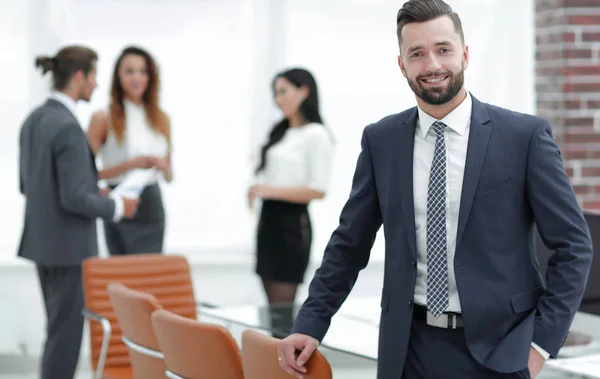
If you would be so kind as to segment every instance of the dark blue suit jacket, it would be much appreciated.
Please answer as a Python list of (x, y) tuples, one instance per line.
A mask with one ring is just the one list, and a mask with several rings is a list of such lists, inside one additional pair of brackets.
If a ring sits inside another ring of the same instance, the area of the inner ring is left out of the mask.
[[(454, 263), (456, 278), (464, 320), (467, 345), (473, 357), (488, 368), (501, 372), (512, 372), (526, 368), (532, 340), (555, 358), (564, 341), (573, 318), (580, 304), (593, 254), (589, 231), (564, 169), (560, 152), (553, 140), (550, 125), (544, 119), (514, 112), (479, 102), (474, 97), (459, 216), (457, 243)], [(328, 329), (331, 319), (351, 291), (360, 270), (366, 266), (377, 231), (383, 223), (385, 238), (385, 267), (381, 306), (378, 378), (401, 378), (411, 329), (416, 271), (416, 244), (413, 193), (413, 145), (418, 112), (416, 107), (399, 114), (392, 115), (365, 128), (350, 196), (341, 213), (340, 222), (325, 250), (323, 261), (310, 285), (308, 298), (299, 311), (293, 330), (322, 340)], [(549, 261), (544, 287), (534, 247), (535, 223), (547, 247), (555, 250)]]

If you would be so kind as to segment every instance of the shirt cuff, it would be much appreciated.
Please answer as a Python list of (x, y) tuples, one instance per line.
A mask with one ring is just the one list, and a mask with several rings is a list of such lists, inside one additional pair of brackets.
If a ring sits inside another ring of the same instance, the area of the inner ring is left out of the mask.
[(531, 344), (533, 348), (543, 356), (546, 361), (549, 358), (550, 354), (543, 349), (538, 345), (536, 343), (532, 342)]
[(113, 222), (118, 223), (123, 217), (124, 209), (124, 205), (123, 201), (121, 197), (117, 195), (114, 195), (111, 193), (108, 195), (114, 200), (115, 204), (115, 208), (113, 218)]

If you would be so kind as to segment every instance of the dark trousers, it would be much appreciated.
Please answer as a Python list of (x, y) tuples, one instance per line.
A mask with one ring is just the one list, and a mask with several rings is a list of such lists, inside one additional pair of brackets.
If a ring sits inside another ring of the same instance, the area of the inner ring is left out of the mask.
[(84, 320), (81, 311), (84, 305), (82, 282), (82, 271), (80, 266), (66, 267), (51, 267), (38, 265), (37, 269), (43, 297), (47, 319), (46, 338), (41, 364), (41, 379), (73, 379), (79, 356), (84, 324)]
[(446, 329), (429, 326), (423, 320), (413, 319), (408, 351), (402, 379), (506, 379), (511, 378), (530, 379), (528, 368), (514, 373), (501, 373), (493, 371), (478, 363), (471, 355), (466, 344), (464, 329)]

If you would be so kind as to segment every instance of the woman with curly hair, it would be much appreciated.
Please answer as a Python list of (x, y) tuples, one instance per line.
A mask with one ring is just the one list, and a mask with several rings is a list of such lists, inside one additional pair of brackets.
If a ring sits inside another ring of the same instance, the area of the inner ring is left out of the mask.
[[(157, 168), (168, 183), (172, 180), (170, 126), (169, 117), (159, 108), (159, 75), (156, 63), (148, 52), (138, 47), (131, 46), (124, 49), (115, 65), (112, 82), (110, 104), (107, 110), (100, 110), (93, 115), (88, 130), (88, 138), (94, 154), (100, 157), (103, 167), (99, 174), (99, 179), (105, 179), (111, 189), (117, 186), (131, 170)], [(134, 218), (115, 223), (106, 220), (104, 224), (106, 243), (111, 255), (120, 255), (142, 253), (161, 253), (163, 248), (165, 216), (158, 179), (145, 188), (140, 197), (140, 205)]]

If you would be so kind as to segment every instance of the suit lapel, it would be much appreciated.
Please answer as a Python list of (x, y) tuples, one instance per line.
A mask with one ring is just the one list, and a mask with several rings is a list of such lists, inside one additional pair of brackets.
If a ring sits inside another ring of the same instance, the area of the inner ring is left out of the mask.
[(467, 151), (460, 204), (456, 247), (459, 245), (467, 222), (478, 184), (483, 164), (486, 154), (491, 131), (491, 127), (487, 125), (489, 119), (484, 105), (472, 96), (473, 103), (469, 137)]
[(394, 139), (397, 167), (396, 171), (399, 184), (400, 198), (403, 217), (408, 242), (412, 255), (416, 260), (416, 238), (414, 208), (413, 179), (413, 162), (414, 140), (417, 117), (417, 108), (415, 107), (409, 112), (408, 117), (403, 119), (403, 123), (397, 129), (397, 135)]

